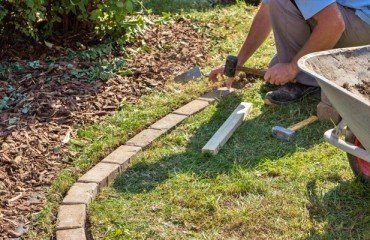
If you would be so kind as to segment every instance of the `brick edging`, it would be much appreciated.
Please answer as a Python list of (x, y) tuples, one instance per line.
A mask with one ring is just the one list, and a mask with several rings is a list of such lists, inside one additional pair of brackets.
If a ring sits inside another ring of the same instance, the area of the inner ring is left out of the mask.
[(78, 179), (76, 183), (70, 188), (59, 207), (56, 228), (56, 240), (82, 240), (87, 239), (86, 233), (87, 209), (88, 205), (94, 200), (100, 190), (112, 183), (119, 173), (125, 170), (131, 160), (136, 154), (150, 145), (157, 138), (167, 133), (178, 125), (188, 117), (202, 110), (221, 97), (228, 95), (234, 91), (223, 88), (221, 88), (207, 93), (197, 99), (192, 101), (168, 114), (153, 124), (148, 128), (140, 132), (115, 150)]

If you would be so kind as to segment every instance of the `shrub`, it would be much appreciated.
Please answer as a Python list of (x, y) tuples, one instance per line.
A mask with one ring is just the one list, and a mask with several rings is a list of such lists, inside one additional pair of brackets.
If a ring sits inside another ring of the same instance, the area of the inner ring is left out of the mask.
[[(244, 1), (248, 6), (249, 4), (257, 6), (262, 1), (260, 0), (244, 0)], [(235, 3), (239, 0), (219, 0), (222, 4), (226, 4)]]
[(100, 34), (113, 36), (119, 34), (123, 34), (134, 22), (126, 22), (127, 15), (133, 11), (133, 6), (141, 0), (47, 0), (3, 0), (0, 4), (0, 34), (8, 36), (17, 32), (22, 33), (35, 39), (39, 39), (46, 38), (53, 34), (59, 34), (76, 33), (82, 30), (97, 30)]

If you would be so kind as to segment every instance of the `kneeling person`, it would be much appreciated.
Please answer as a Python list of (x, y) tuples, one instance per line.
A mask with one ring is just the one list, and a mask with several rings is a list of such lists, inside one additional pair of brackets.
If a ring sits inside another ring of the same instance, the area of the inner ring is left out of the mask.
[[(312, 77), (300, 71), (297, 65), (297, 61), (303, 56), (309, 53), (343, 47), (348, 47), (365, 45), (370, 44), (370, 0), (322, 0), (318, 1), (296, 0), (263, 0), (255, 17), (250, 30), (243, 45), (240, 50), (238, 56), (238, 65), (243, 65), (261, 45), (265, 41), (272, 29), (273, 30), (277, 51), (277, 53), (270, 63), (269, 68), (264, 77), (265, 81), (271, 84), (282, 85), (279, 89), (266, 94), (265, 99), (265, 104), (285, 104), (293, 102), (307, 95), (320, 91), (316, 80)], [(209, 79), (213, 81), (217, 81), (217, 76), (224, 73), (224, 65), (212, 69), (209, 75)]]

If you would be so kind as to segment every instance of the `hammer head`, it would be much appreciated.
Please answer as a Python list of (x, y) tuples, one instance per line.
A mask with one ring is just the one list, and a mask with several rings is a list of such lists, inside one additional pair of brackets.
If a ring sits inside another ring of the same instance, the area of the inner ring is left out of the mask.
[(237, 67), (238, 59), (237, 57), (230, 55), (229, 55), (226, 60), (225, 68), (224, 71), (224, 75), (228, 77), (235, 77)]
[(276, 126), (272, 128), (272, 135), (277, 138), (285, 141), (289, 141), (290, 142), (294, 140), (295, 135), (295, 131), (280, 126)]

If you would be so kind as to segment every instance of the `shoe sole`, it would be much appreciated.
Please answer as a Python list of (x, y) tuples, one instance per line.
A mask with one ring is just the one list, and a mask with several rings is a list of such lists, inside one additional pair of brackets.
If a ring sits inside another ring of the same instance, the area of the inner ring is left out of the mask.
[(320, 88), (318, 89), (314, 89), (316, 90), (309, 91), (304, 94), (299, 98), (295, 100), (287, 102), (282, 102), (271, 99), (265, 98), (264, 100), (264, 104), (267, 105), (285, 105), (296, 102), (308, 96), (309, 95), (313, 95), (317, 93), (320, 93), (321, 89)]

